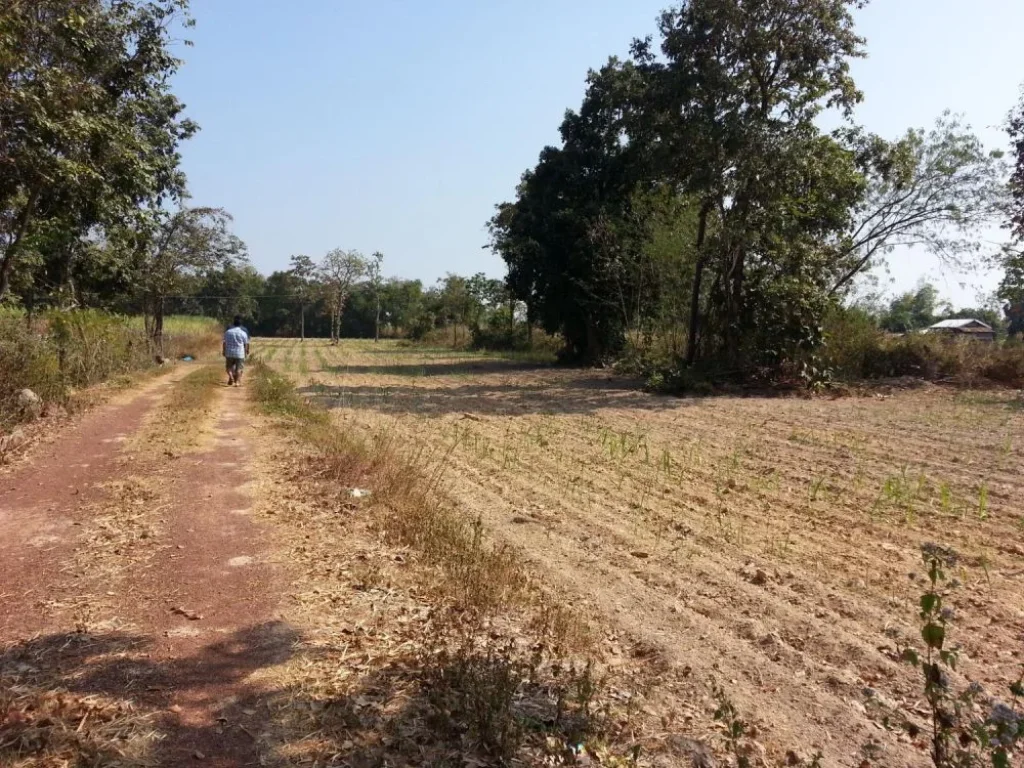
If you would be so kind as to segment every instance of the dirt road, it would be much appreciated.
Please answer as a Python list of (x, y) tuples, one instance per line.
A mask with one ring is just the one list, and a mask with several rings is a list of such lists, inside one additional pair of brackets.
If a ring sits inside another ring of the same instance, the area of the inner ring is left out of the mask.
[[(94, 411), (22, 464), (0, 474), (0, 676), (23, 701), (37, 697), (20, 717), (24, 741), (31, 748), (33, 713), (71, 704), (47, 705), (57, 690), (90, 702), (74, 736), (76, 749), (108, 765), (181, 765), (193, 762), (222, 767), (258, 764), (259, 696), (246, 680), (253, 672), (279, 663), (288, 656), (294, 631), (274, 617), (280, 591), (278, 574), (265, 563), (266, 533), (249, 517), (252, 425), (243, 417), (245, 390), (214, 386), (207, 373), (184, 367)], [(106, 730), (87, 746), (90, 728), (123, 728), (123, 739), (108, 739)]]

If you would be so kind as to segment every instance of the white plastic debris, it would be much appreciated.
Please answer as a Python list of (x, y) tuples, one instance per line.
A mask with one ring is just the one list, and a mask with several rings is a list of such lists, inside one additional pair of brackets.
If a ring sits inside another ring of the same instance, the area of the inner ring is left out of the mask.
[(366, 489), (352, 488), (350, 491), (350, 496), (354, 498), (363, 498), (371, 496), (371, 491)]

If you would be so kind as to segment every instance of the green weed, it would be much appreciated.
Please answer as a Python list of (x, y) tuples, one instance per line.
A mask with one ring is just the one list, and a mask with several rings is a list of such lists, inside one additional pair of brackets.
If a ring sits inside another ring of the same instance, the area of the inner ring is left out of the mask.
[(1024, 695), (1024, 675), (1010, 686), (1011, 701), (1009, 705), (988, 699), (981, 684), (975, 683), (960, 691), (954, 689), (951, 673), (957, 670), (960, 653), (948, 640), (956, 613), (945, 603), (958, 584), (957, 580), (947, 580), (946, 571), (957, 566), (959, 556), (952, 550), (932, 544), (921, 547), (928, 587), (919, 599), (920, 635), (924, 645), (923, 651), (907, 645), (901, 649), (901, 658), (919, 670), (922, 676), (924, 697), (930, 714), (931, 759), (936, 768), (956, 768), (989, 766), (1009, 768), (1017, 744), (1024, 740), (1024, 719), (1017, 704)]

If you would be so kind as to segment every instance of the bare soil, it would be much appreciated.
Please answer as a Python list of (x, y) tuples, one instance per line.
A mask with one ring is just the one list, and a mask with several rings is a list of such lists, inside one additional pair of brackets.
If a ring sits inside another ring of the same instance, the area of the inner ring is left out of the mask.
[[(245, 390), (221, 388), (203, 409), (184, 413), (167, 403), (190, 369), (182, 368), (118, 402), (99, 407), (24, 464), (0, 476), (0, 673), (15, 682), (17, 691), (37, 691), (41, 702), (54, 691), (132, 712), (132, 723), (120, 745), (103, 746), (104, 765), (181, 765), (200, 761), (207, 766), (259, 765), (258, 733), (268, 713), (260, 709), (260, 691), (248, 681), (254, 673), (285, 661), (296, 633), (276, 616), (281, 571), (268, 565), (266, 533), (250, 516), (252, 428), (245, 416)], [(138, 762), (120, 762), (129, 751)], [(133, 751), (130, 736), (143, 745)], [(85, 710), (101, 712), (98, 703)]]
[(496, 357), (423, 351), (390, 343), (347, 342), (338, 347), (290, 340), (262, 343), (272, 364), (291, 374), (306, 394), (332, 409), (340, 428), (397, 437), (409, 461), (442, 470), (444, 488), (470, 515), (482, 519), (493, 537), (517, 545), (554, 592), (610, 629), (606, 640), (613, 663), (621, 637), (631, 637), (665, 664), (658, 712), (678, 723), (707, 720), (713, 707), (707, 693), (710, 682), (719, 683), (754, 727), (757, 742), (771, 761), (823, 751), (825, 765), (928, 766), (921, 687), (914, 671), (898, 661), (898, 643), (916, 640), (916, 605), (922, 590), (920, 544), (936, 541), (960, 553), (953, 639), (964, 648), (963, 675), (999, 696), (1020, 674), (1024, 658), (1024, 410), (1012, 392), (927, 387), (846, 399), (733, 397), (676, 399), (648, 395), (633, 382), (603, 372), (562, 370)]

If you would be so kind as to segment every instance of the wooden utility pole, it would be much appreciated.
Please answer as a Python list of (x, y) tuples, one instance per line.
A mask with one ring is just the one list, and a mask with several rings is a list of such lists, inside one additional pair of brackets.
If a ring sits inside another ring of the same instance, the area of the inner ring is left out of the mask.
[(379, 336), (380, 316), (381, 308), (380, 303), (379, 286), (377, 286), (376, 295), (376, 306), (375, 329), (375, 342), (379, 342)]

